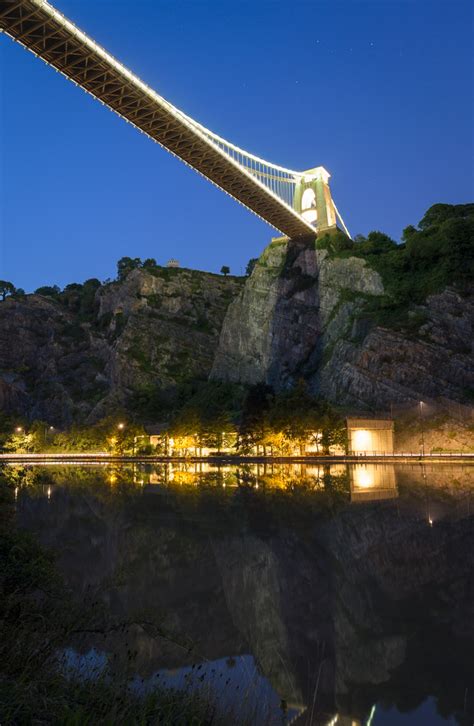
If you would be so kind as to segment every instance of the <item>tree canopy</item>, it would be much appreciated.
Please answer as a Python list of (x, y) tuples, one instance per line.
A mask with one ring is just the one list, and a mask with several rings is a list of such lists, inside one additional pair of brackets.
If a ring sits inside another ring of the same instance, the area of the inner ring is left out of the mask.
[(246, 276), (250, 276), (252, 273), (258, 261), (258, 258), (251, 258), (248, 262), (246, 268)]
[(384, 233), (372, 230), (367, 236), (357, 235), (352, 241), (340, 231), (331, 234), (321, 235), (317, 241), (318, 248), (327, 250), (330, 255), (337, 257), (357, 256), (362, 258), (381, 275), (386, 294), (366, 303), (366, 311), (379, 322), (392, 326), (408, 325), (408, 310), (415, 304), (421, 304), (427, 296), (441, 291), (449, 286), (454, 287), (463, 295), (474, 278), (474, 203), (458, 205), (436, 204), (429, 208), (417, 226), (410, 225), (404, 229), (400, 245)]
[(16, 290), (15, 286), (11, 282), (3, 280), (0, 280), (0, 294), (2, 298), (3, 302), (5, 300), (8, 295), (10, 295), (14, 294)]

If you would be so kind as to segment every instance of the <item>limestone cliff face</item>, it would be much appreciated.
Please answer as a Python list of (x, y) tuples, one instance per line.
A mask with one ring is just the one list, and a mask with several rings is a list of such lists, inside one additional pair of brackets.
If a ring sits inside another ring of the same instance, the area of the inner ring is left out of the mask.
[(103, 372), (106, 362), (106, 344), (104, 339), (91, 333), (91, 326), (87, 324), (79, 325), (74, 316), (48, 298), (36, 294), (23, 299), (8, 299), (0, 304), (0, 396), (2, 411), (26, 414), (32, 418), (45, 419), (55, 424), (70, 423), (72, 415), (80, 415), (86, 406), (85, 401), (96, 396), (103, 388), (105, 379)]
[(424, 305), (414, 306), (408, 318), (421, 323), (397, 331), (378, 326), (365, 311), (366, 302), (385, 294), (381, 276), (360, 257), (330, 257), (326, 250), (316, 250), (313, 241), (295, 243), (283, 239), (274, 241), (264, 252), (242, 291), (229, 307), (223, 326), (211, 374), (211, 378), (244, 383), (265, 382), (281, 390), (302, 377), (307, 380), (312, 390), (337, 403), (356, 409), (383, 409), (397, 402), (416, 402), (423, 398), (443, 396), (455, 401), (465, 401), (468, 389), (474, 385), (474, 363), (472, 351), (472, 325), (474, 318), (474, 299), (472, 295), (462, 297), (451, 288), (430, 297)]
[(424, 305), (413, 307), (412, 316), (419, 315), (425, 321), (416, 332), (396, 331), (364, 323), (363, 317), (358, 319), (350, 318), (339, 327), (318, 376), (319, 390), (331, 400), (340, 400), (349, 405), (357, 407), (371, 406), (375, 408), (385, 408), (396, 402), (417, 402), (421, 399), (443, 396), (454, 401), (463, 401), (474, 384), (474, 363), (472, 347), (472, 326), (474, 319), (474, 296), (462, 297), (453, 290), (446, 289), (443, 293), (429, 297)]
[(266, 248), (239, 296), (230, 306), (225, 320), (211, 374), (211, 378), (253, 384), (263, 380), (279, 388), (313, 367), (312, 355), (320, 335), (320, 327), (317, 313), (317, 267), (313, 242), (289, 242), (285, 239), (278, 239)]
[(213, 378), (245, 383), (265, 382), (278, 388), (286, 387), (301, 377), (310, 378), (316, 376), (323, 350), (323, 343), (332, 336), (331, 322), (337, 308), (339, 321), (347, 311), (341, 303), (341, 291), (347, 288), (362, 293), (379, 294), (384, 291), (379, 275), (367, 267), (362, 259), (328, 260), (324, 251), (316, 253), (313, 240), (295, 242), (282, 238), (274, 241), (263, 253), (241, 293), (230, 306), (223, 326), (211, 376)]
[(110, 342), (107, 372), (110, 388), (110, 395), (100, 402), (100, 412), (115, 406), (117, 397), (123, 400), (128, 391), (151, 385), (166, 389), (187, 380), (206, 379), (210, 371), (222, 323), (228, 304), (240, 290), (242, 283), (238, 278), (229, 278), (192, 270), (158, 268), (158, 274), (150, 274), (142, 270), (134, 270), (123, 283), (117, 283), (104, 287), (98, 294), (99, 307), (98, 320), (107, 322), (107, 332)]
[(242, 284), (239, 278), (227, 278), (203, 272), (181, 269), (156, 268), (152, 274), (142, 269), (133, 271), (124, 281), (101, 286), (96, 293), (95, 312), (86, 321), (63, 302), (39, 295), (29, 295), (24, 298), (10, 299), (0, 303), (0, 405), (3, 411), (26, 415), (62, 426), (78, 420), (94, 420), (126, 404), (131, 391), (149, 386), (169, 387), (189, 378), (206, 378), (210, 371), (221, 326), (228, 304), (240, 290)]
[(0, 406), (3, 411), (44, 420), (61, 427), (76, 421), (94, 421), (127, 405), (137, 389), (145, 396), (154, 388), (168, 389), (187, 381), (208, 378), (246, 384), (265, 382), (279, 391), (305, 378), (311, 390), (350, 410), (387, 410), (391, 404), (415, 402), (441, 396), (455, 402), (465, 402), (474, 384), (473, 334), (474, 292), (461, 296), (453, 289), (444, 290), (409, 310), (407, 325), (396, 328), (382, 327), (366, 308), (385, 293), (381, 276), (360, 257), (336, 257), (315, 247), (314, 239), (293, 241), (283, 238), (274, 240), (262, 254), (251, 276), (246, 280), (190, 270), (161, 268), (133, 270), (124, 281), (99, 286), (92, 310), (85, 317), (63, 295), (57, 299), (34, 295), (0, 302)]

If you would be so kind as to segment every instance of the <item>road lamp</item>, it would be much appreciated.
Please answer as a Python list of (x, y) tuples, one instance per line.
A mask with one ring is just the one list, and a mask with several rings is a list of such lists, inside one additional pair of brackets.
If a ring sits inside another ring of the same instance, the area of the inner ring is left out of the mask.
[(425, 452), (424, 432), (423, 425), (423, 409), (424, 403), (420, 399), (419, 406), (420, 423), (421, 427), (421, 456), (423, 456), (424, 458)]
[(125, 428), (125, 424), (123, 423), (118, 423), (117, 427), (119, 430), (123, 430)]
[(48, 432), (52, 434), (52, 433), (54, 430), (54, 426), (45, 426), (44, 429), (44, 443), (46, 444), (47, 442)]

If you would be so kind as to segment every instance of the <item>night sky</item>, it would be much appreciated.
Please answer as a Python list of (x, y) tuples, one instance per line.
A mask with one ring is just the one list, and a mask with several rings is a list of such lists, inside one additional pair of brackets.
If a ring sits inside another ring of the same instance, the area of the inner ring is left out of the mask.
[[(192, 2), (153, 0), (55, 0), (56, 7), (163, 96), (221, 136), (272, 162), (300, 170), (323, 164), (330, 172), (333, 196), (352, 235), (380, 228), (398, 240), (405, 225), (418, 222), (426, 209), (435, 202), (461, 203), (473, 200), (472, 7), (470, 0), (331, 0), (218, 1)], [(218, 272), (224, 263), (240, 275), (249, 258), (257, 256), (277, 232), (7, 37), (0, 37), (1, 96), (1, 201), (0, 277), (31, 291), (38, 286), (114, 276), (116, 261), (122, 256), (155, 257), (162, 265), (173, 256), (184, 266)]]

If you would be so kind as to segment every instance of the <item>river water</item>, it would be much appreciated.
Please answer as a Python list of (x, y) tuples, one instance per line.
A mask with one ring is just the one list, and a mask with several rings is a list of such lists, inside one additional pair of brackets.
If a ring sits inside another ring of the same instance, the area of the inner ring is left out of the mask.
[(234, 723), (275, 724), (402, 725), (473, 724), (474, 689), (474, 467), (450, 465), (271, 465), (213, 466), (206, 463), (15, 467), (7, 469), (16, 482), (16, 509), (19, 522), (56, 553), (58, 566), (78, 602), (98, 603), (110, 621), (124, 625), (104, 633), (85, 633), (66, 650), (69, 667), (85, 673), (111, 661), (126, 664), (134, 688), (145, 690), (157, 683), (179, 688), (207, 690)]

